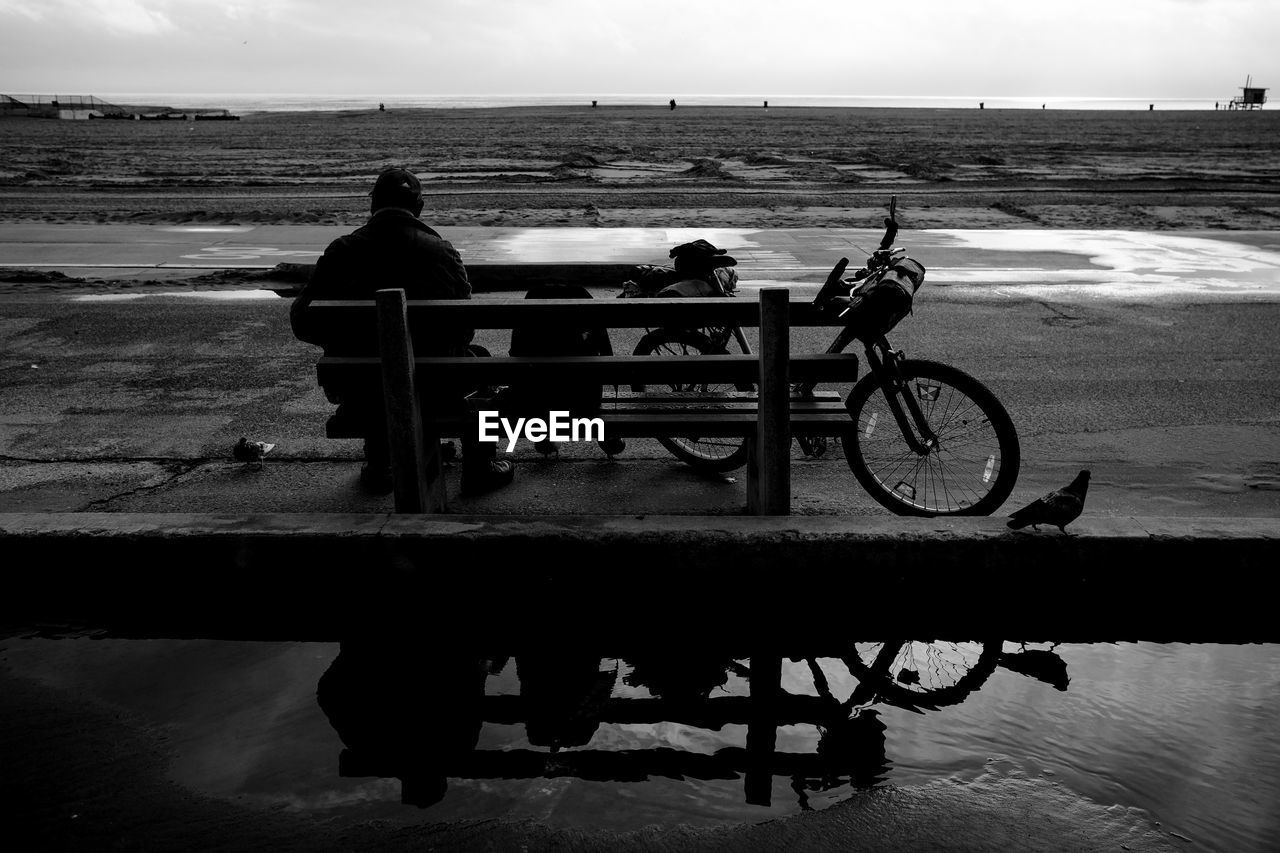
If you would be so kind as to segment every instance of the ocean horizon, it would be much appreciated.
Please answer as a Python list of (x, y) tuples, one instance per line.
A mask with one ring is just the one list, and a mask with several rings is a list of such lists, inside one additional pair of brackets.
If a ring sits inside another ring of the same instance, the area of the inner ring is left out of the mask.
[[(1213, 110), (1217, 102), (1225, 106), (1228, 96), (1218, 100), (1202, 98), (992, 97), (972, 96), (772, 95), (665, 94), (431, 95), (360, 94), (327, 95), (283, 93), (101, 93), (89, 93), (109, 103), (165, 106), (174, 108), (225, 109), (240, 115), (264, 112), (329, 111), (376, 109), (381, 103), (388, 109), (450, 109), (588, 105), (594, 100), (601, 106), (666, 106), (671, 98), (685, 106), (792, 107), (971, 109), (983, 103), (987, 109), (1134, 110)], [(41, 98), (58, 97), (52, 93)]]

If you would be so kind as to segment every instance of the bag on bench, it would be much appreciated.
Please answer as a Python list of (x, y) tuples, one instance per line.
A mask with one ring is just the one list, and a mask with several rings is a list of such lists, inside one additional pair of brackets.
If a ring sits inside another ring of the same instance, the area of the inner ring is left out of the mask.
[[(729, 297), (735, 295), (739, 278), (733, 267), (738, 263), (726, 250), (717, 248), (709, 242), (700, 239), (671, 248), (669, 254), (675, 261), (673, 266), (637, 265), (632, 278), (624, 282), (620, 298), (674, 298)], [(729, 327), (706, 327), (700, 331), (712, 342), (714, 351), (725, 351), (732, 331)]]

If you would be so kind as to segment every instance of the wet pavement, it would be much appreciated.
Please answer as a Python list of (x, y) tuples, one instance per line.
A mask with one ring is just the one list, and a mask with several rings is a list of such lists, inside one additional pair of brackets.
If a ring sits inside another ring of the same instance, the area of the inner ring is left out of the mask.
[[(1280, 231), (1176, 232), (1041, 230), (950, 230), (901, 231), (898, 242), (929, 268), (929, 284), (974, 295), (1023, 296), (1042, 298), (1092, 296), (1141, 301), (1151, 298), (1280, 298)], [(821, 279), (841, 255), (858, 261), (878, 243), (880, 230), (839, 228), (747, 229), (735, 228), (569, 228), (451, 227), (440, 229), (470, 264), (601, 263), (668, 263), (667, 248), (699, 237), (731, 252), (747, 285)], [(145, 271), (174, 273), (226, 268), (267, 269), (281, 263), (313, 263), (330, 240), (353, 229), (346, 226), (250, 225), (178, 225), (174, 226), (5, 224), (0, 230), (0, 266), (58, 270), (81, 276), (130, 277)]]

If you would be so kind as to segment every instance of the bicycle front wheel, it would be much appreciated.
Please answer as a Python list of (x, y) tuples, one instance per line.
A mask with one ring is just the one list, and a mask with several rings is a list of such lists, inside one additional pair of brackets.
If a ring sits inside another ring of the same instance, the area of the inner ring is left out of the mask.
[(1003, 644), (998, 641), (974, 642), (933, 641), (900, 641), (884, 643), (856, 643), (851, 653), (843, 659), (852, 674), (885, 701), (916, 707), (938, 708), (959, 703), (981, 686), (995, 670)]
[[(701, 470), (721, 473), (733, 470), (746, 464), (748, 453), (745, 438), (691, 436), (660, 437), (659, 441), (672, 454), (690, 466)], [(690, 329), (659, 329), (645, 335), (638, 343), (633, 354), (638, 356), (657, 355), (692, 355), (723, 354), (725, 350), (717, 346), (703, 333)], [(673, 395), (705, 396), (734, 391), (753, 391), (752, 385), (737, 386), (700, 383), (691, 383), (664, 386)]]
[[(876, 375), (868, 374), (854, 388), (847, 403), (853, 424), (842, 440), (846, 460), (857, 480), (878, 503), (898, 514), (930, 517), (944, 515), (990, 515), (1012, 492), (1020, 467), (1020, 448), (1014, 424), (1001, 403), (985, 386), (961, 370), (931, 361), (905, 360), (898, 366), (904, 383), (896, 394), (911, 394), (937, 441), (922, 454), (909, 444)], [(919, 443), (924, 444), (900, 395), (895, 400)]]

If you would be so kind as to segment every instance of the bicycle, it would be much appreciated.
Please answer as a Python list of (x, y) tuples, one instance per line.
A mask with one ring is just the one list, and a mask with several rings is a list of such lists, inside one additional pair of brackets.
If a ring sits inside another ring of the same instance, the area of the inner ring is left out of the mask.
[[(1015, 485), (1020, 465), (1020, 447), (1014, 423), (996, 396), (979, 381), (958, 368), (935, 361), (908, 359), (903, 351), (892, 349), (885, 335), (910, 312), (914, 294), (923, 281), (925, 268), (907, 256), (905, 249), (891, 247), (899, 229), (893, 197), (882, 240), (863, 267), (846, 280), (847, 258), (840, 258), (814, 299), (814, 304), (845, 321), (826, 353), (842, 353), (854, 340), (862, 341), (869, 372), (856, 382), (844, 402), (852, 423), (837, 436), (852, 474), (875, 501), (896, 514), (917, 516), (990, 515), (1008, 498)], [(746, 355), (752, 350), (741, 329), (651, 329), (638, 343), (633, 354), (724, 354), (732, 338)], [(660, 440), (670, 452), (694, 468), (723, 473), (746, 464), (748, 451), (746, 440), (674, 435)], [(754, 386), (694, 385), (669, 387), (671, 393), (726, 394), (753, 392)], [(827, 448), (825, 439), (800, 442), (806, 457), (817, 457)], [(793, 397), (813, 398), (816, 385), (793, 385)], [(721, 285), (719, 295), (730, 296)]]

